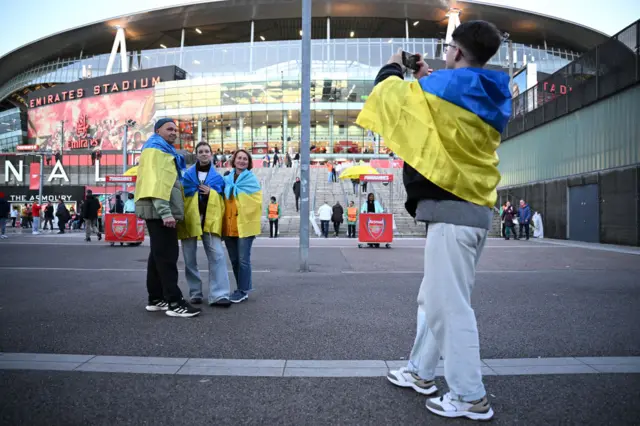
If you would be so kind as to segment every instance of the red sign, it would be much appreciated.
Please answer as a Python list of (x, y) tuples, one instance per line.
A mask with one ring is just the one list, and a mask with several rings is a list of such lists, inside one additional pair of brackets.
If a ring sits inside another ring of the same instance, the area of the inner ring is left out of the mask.
[(144, 241), (145, 236), (144, 231), (144, 221), (140, 219), (134, 214), (107, 214), (105, 217), (105, 240), (108, 242), (137, 242)]
[(359, 217), (359, 241), (363, 243), (391, 243), (393, 240), (393, 215), (388, 213), (361, 213)]
[(34, 151), (38, 149), (38, 145), (19, 145), (16, 147), (17, 151)]
[(106, 175), (105, 180), (108, 183), (127, 183), (136, 182), (137, 176), (112, 175)]
[(382, 174), (372, 175), (374, 174), (370, 175), (360, 175), (360, 181), (371, 182), (393, 182), (393, 175), (391, 174), (386, 175)]
[(29, 189), (32, 190), (40, 190), (40, 180), (41, 174), (40, 163), (35, 162), (30, 164), (29, 179), (30, 184)]

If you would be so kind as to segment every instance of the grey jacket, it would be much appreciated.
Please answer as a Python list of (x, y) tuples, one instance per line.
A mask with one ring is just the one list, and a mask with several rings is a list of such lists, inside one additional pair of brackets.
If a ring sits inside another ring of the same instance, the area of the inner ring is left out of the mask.
[(170, 200), (168, 201), (154, 198), (147, 198), (139, 199), (136, 203), (136, 207), (135, 212), (138, 217), (145, 220), (161, 219), (171, 217), (178, 221), (183, 221), (185, 216), (184, 211), (184, 206), (183, 189), (179, 180), (176, 180), (170, 194)]

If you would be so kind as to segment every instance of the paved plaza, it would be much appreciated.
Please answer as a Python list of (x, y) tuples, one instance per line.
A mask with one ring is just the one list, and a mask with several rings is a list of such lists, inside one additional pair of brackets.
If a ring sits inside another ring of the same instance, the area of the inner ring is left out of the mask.
[[(144, 311), (146, 298), (145, 279), (148, 247), (110, 247), (104, 242), (83, 243), (83, 234), (45, 235), (11, 234), (9, 239), (0, 241), (0, 419), (2, 425), (159, 425), (226, 424), (311, 425), (344, 424), (357, 425), (470, 424), (468, 420), (444, 420), (427, 412), (422, 395), (392, 386), (384, 377), (387, 370), (404, 364), (414, 339), (417, 294), (421, 278), (423, 240), (415, 239), (396, 240), (391, 249), (358, 249), (353, 239), (312, 239), (310, 253), (311, 273), (299, 274), (297, 239), (257, 239), (253, 249), (254, 289), (247, 302), (224, 309), (204, 307), (202, 316), (182, 320)], [(479, 325), (485, 384), (496, 415), (492, 423), (503, 425), (574, 424), (635, 424), (640, 418), (640, 249), (554, 241), (508, 241), (493, 239), (488, 241), (479, 266), (473, 301)], [(199, 264), (206, 270), (204, 251), (199, 251)], [(180, 286), (186, 294), (183, 271)]]

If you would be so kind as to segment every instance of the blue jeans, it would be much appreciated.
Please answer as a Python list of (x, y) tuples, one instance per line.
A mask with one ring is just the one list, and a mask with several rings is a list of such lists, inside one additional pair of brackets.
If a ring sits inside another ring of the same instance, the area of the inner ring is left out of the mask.
[[(208, 302), (213, 303), (223, 298), (229, 298), (230, 289), (230, 285), (226, 260), (220, 237), (205, 232), (202, 236), (202, 241), (208, 261), (209, 275), (209, 289)], [(202, 286), (202, 282), (197, 264), (197, 238), (182, 239), (182, 248), (185, 265), (185, 272), (189, 290), (190, 298), (203, 299)]]
[(6, 231), (6, 218), (0, 218), (0, 235), (5, 235)]
[(225, 242), (237, 284), (237, 290), (247, 293), (252, 290), (251, 253), (252, 244), (256, 237), (251, 237), (242, 238), (234, 237), (226, 237)]
[(33, 232), (38, 232), (40, 227), (40, 217), (33, 217), (33, 221), (32, 228)]

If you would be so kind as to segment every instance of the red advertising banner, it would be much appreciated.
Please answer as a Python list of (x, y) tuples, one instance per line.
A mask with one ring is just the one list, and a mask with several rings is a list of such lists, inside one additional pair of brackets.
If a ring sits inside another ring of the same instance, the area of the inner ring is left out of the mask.
[(144, 221), (140, 219), (134, 214), (107, 214), (105, 217), (105, 240), (108, 242), (139, 242), (144, 241), (145, 236), (144, 229)]
[(359, 242), (366, 243), (391, 243), (393, 240), (393, 215), (388, 213), (361, 213), (359, 217)]
[(35, 162), (30, 164), (29, 181), (30, 182), (29, 189), (32, 190), (40, 190), (40, 178), (41, 174), (40, 163)]
[(17, 151), (35, 151), (38, 149), (38, 145), (18, 145), (16, 148)]
[(363, 181), (368, 182), (379, 182), (383, 183), (388, 182), (393, 182), (393, 176), (395, 175), (389, 174), (372, 174), (370, 175), (360, 175), (360, 181), (363, 182)]

